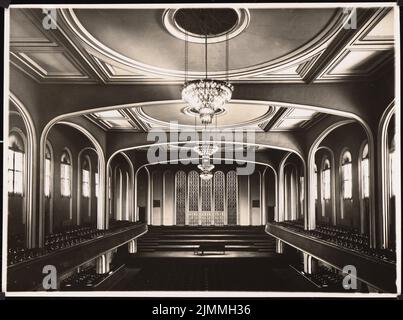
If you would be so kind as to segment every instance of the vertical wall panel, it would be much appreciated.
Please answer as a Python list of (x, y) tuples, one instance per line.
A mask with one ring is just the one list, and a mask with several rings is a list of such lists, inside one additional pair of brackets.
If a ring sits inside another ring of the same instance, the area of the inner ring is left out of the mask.
[(168, 171), (164, 172), (164, 185), (163, 208), (163, 225), (171, 225), (175, 224), (175, 217), (174, 210), (175, 212), (174, 203), (174, 179), (173, 174), (171, 171)]
[(261, 176), (260, 172), (256, 171), (250, 177), (250, 215), (251, 213), (250, 220), (250, 224), (253, 225), (261, 225)]
[(237, 222), (238, 210), (238, 178), (235, 171), (229, 171), (227, 174), (227, 185), (226, 183), (227, 189), (226, 187), (227, 193), (227, 210), (228, 214), (227, 223), (230, 225), (235, 225), (239, 222)]
[(224, 225), (225, 221), (224, 217), (225, 209), (224, 200), (226, 196), (225, 187), (225, 174), (221, 171), (215, 171), (213, 178), (213, 199), (214, 215), (213, 220), (214, 225)]
[(238, 188), (239, 210), (239, 224), (242, 225), (249, 225), (250, 223), (250, 200), (249, 177), (251, 176), (243, 175), (239, 175), (238, 178)]
[(175, 176), (175, 202), (176, 220), (176, 224), (179, 225), (184, 225), (185, 223), (186, 200), (187, 192), (187, 181), (185, 172), (181, 171), (178, 171)]
[(152, 213), (153, 215), (152, 220), (152, 224), (155, 225), (161, 225), (162, 223), (162, 176), (161, 172), (153, 172), (152, 177), (152, 181), (153, 185), (152, 189), (153, 191), (152, 196), (153, 194), (152, 203)]

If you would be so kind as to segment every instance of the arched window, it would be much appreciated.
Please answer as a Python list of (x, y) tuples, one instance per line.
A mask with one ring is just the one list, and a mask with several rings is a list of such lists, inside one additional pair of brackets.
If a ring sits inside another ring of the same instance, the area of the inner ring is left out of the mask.
[(323, 200), (330, 200), (331, 196), (331, 174), (330, 169), (331, 171), (330, 161), (327, 159), (325, 159), (323, 163), (322, 174), (322, 196)]
[[(109, 178), (108, 179), (108, 193), (109, 211), (110, 216), (112, 213), (112, 172), (111, 168), (109, 168), (108, 173)], [(98, 184), (99, 182), (99, 175), (98, 177)]]
[(13, 194), (22, 195), (23, 193), (23, 182), (24, 166), (24, 162), (25, 152), (24, 143), (21, 136), (14, 132), (9, 135), (8, 170), (8, 179), (9, 193)]
[(369, 183), (370, 174), (369, 167), (369, 157), (368, 144), (365, 144), (361, 156), (361, 177), (362, 193), (361, 195), (363, 199), (368, 198), (369, 198), (369, 194), (370, 190)]
[(71, 197), (71, 177), (72, 179), (71, 159), (69, 153), (66, 151), (64, 151), (61, 157), (61, 168), (60, 166), (61, 174), (61, 181), (60, 179), (61, 185), (61, 196), (64, 197)]
[(299, 199), (302, 203), (304, 200), (304, 178), (305, 177), (301, 176), (299, 178)]
[(126, 184), (126, 205), (125, 203), (126, 209), (126, 219), (129, 220), (130, 218), (130, 203), (129, 199), (130, 191), (130, 182), (129, 173), (127, 172), (125, 172)]
[(51, 186), (51, 180), (52, 178), (51, 173), (52, 153), (50, 148), (48, 144), (46, 145), (45, 156), (45, 166), (44, 189), (44, 193), (45, 197), (49, 198), (51, 195), (51, 190), (50, 192)]
[(99, 173), (97, 172), (95, 172), (95, 197), (98, 198), (99, 194)]
[(317, 167), (315, 163), (314, 168), (314, 196), (316, 201), (318, 199), (318, 195), (317, 178), (318, 180), (317, 173)]
[(352, 199), (352, 159), (351, 154), (348, 150), (343, 153), (342, 160), (342, 166), (341, 164), (342, 172), (342, 185), (343, 199)]
[(94, 173), (95, 181), (95, 197), (98, 198), (99, 194), (99, 178), (98, 167), (98, 163), (95, 168), (95, 175)]
[(390, 143), (389, 152), (389, 168), (390, 180), (389, 178), (390, 184), (390, 197), (394, 197), (396, 195), (397, 185), (398, 174), (400, 174), (396, 171), (397, 159), (397, 155), (395, 141), (395, 135), (393, 135), (393, 136)]
[(118, 181), (117, 188), (117, 211), (116, 220), (120, 220), (122, 219), (123, 211), (123, 174), (121, 169), (118, 169), (117, 176)]
[(85, 198), (89, 198), (90, 196), (90, 164), (88, 156), (83, 159), (81, 180), (82, 186), (82, 196)]

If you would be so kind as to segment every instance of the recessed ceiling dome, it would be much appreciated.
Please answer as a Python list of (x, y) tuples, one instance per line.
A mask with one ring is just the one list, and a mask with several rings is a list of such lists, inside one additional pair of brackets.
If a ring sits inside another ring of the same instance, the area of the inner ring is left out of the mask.
[(174, 20), (178, 27), (185, 33), (195, 36), (203, 37), (207, 35), (209, 37), (222, 35), (231, 31), (236, 25), (239, 18), (237, 12), (233, 9), (217, 8), (219, 9), (197, 9), (199, 8), (192, 9), (186, 8), (188, 9), (179, 9), (174, 14)]

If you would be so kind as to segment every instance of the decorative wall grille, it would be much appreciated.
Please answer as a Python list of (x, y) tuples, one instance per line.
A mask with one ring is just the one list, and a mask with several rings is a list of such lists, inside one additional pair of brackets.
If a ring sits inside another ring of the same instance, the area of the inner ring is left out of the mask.
[(184, 225), (185, 223), (186, 200), (186, 176), (185, 172), (181, 171), (178, 171), (175, 176), (176, 184), (175, 182), (176, 188), (176, 224), (179, 225)]
[(189, 211), (198, 211), (199, 209), (199, 176), (197, 172), (192, 170), (189, 174), (188, 179), (189, 197), (188, 195), (189, 201)]
[(227, 224), (232, 225), (236, 225), (237, 223), (237, 202), (238, 190), (237, 175), (235, 171), (229, 171), (227, 174), (227, 209), (228, 217)]

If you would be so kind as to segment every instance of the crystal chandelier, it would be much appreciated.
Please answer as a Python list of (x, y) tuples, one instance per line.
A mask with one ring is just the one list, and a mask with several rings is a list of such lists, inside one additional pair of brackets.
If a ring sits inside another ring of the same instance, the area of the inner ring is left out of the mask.
[(203, 180), (210, 180), (213, 176), (213, 174), (207, 171), (208, 172), (204, 172), (200, 173), (200, 178)]
[(198, 166), (199, 169), (204, 172), (205, 171), (209, 171), (213, 170), (215, 166), (211, 164), (210, 165), (210, 161), (209, 157), (203, 157), (202, 159), (202, 163), (199, 165)]
[(208, 156), (204, 156), (200, 165), (198, 165), (198, 168), (201, 170), (200, 177), (203, 180), (208, 180), (212, 178), (213, 176), (211, 172), (214, 168), (214, 165), (210, 163), (210, 157)]
[(205, 78), (191, 81), (187, 81), (188, 65), (188, 52), (187, 35), (185, 39), (185, 82), (182, 91), (182, 98), (195, 113), (198, 113), (202, 124), (207, 125), (212, 123), (214, 115), (223, 109), (224, 105), (231, 99), (234, 88), (228, 81), (228, 57), (229, 53), (228, 38), (227, 34), (226, 47), (226, 81), (209, 79), (208, 77), (207, 48), (207, 33), (205, 36)]
[(199, 114), (202, 125), (211, 124), (215, 113), (225, 105), (231, 98), (233, 90), (233, 86), (229, 83), (225, 81), (214, 80), (210, 79), (202, 79), (190, 81), (185, 83), (182, 92), (182, 99)]
[(197, 145), (192, 149), (202, 157), (209, 157), (216, 153), (219, 149), (219, 147), (215, 144), (206, 144)]

